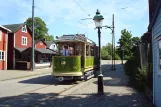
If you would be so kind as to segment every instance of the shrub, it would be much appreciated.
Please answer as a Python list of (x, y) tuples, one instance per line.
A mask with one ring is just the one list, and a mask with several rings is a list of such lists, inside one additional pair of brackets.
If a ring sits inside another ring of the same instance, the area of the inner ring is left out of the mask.
[(134, 57), (132, 58), (126, 62), (124, 66), (126, 76), (127, 75), (128, 75), (130, 82), (134, 87), (135, 88), (139, 90), (139, 91), (143, 91), (144, 89), (144, 87), (146, 83), (146, 75), (147, 77), (146, 71), (146, 67), (145, 67), (141, 69), (140, 70), (138, 58)]
[(120, 60), (121, 58), (117, 55), (119, 54), (115, 54), (115, 60)]
[(102, 58), (100, 59), (105, 60), (111, 60), (111, 56), (109, 55), (105, 55), (100, 57)]

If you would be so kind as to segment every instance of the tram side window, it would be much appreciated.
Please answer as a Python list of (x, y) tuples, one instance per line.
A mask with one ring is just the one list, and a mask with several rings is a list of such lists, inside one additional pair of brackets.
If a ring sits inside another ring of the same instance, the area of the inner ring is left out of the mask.
[(94, 50), (95, 49), (91, 48), (91, 56), (94, 56)]
[(86, 46), (86, 56), (89, 56), (89, 48), (90, 47)]
[(73, 56), (74, 55), (74, 51), (73, 44), (69, 44), (69, 48), (70, 56)]
[(76, 55), (81, 55), (80, 48), (80, 46), (78, 44), (76, 47)]

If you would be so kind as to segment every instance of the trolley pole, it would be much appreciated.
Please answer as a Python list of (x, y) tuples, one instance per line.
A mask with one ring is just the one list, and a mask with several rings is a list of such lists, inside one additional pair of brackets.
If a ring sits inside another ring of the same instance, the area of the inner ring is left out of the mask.
[(32, 9), (32, 71), (34, 71), (34, 67), (35, 63), (34, 58), (34, 0), (33, 0)]
[(114, 58), (113, 56), (114, 60), (114, 63), (113, 70), (116, 70), (115, 65), (115, 31), (114, 27), (115, 29), (114, 22), (114, 13), (113, 16), (112, 20), (113, 19), (112, 25), (113, 31), (112, 32), (113, 42), (114, 50), (113, 48), (114, 56)]

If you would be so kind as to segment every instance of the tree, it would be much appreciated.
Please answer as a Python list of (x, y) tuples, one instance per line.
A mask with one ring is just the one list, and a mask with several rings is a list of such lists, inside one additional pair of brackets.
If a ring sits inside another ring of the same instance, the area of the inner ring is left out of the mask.
[[(127, 57), (127, 59), (131, 57), (132, 55), (132, 51), (131, 53), (132, 47), (132, 36), (131, 32), (130, 32), (125, 29), (124, 28), (121, 32), (121, 39), (120, 37), (118, 44), (119, 42), (120, 47), (118, 49), (120, 52), (119, 56), (122, 57), (121, 50), (122, 52), (122, 48), (124, 48), (124, 54), (126, 59)], [(135, 38), (134, 39), (135, 41)]]
[[(43, 39), (45, 36), (48, 36), (48, 28), (47, 28), (45, 23), (42, 19), (38, 17), (34, 17), (34, 39), (37, 40)], [(30, 28), (32, 31), (32, 18), (28, 18), (25, 22), (25, 24), (27, 24)]]
[(45, 36), (45, 39), (48, 41), (53, 41), (54, 40), (54, 36), (52, 35), (48, 35), (50, 36)]
[[(107, 43), (107, 45), (103, 46), (101, 49), (101, 58), (104, 59), (108, 60), (112, 59), (112, 44), (111, 43)], [(117, 53), (115, 55), (115, 59), (119, 59), (119, 57)]]
[(137, 42), (141, 39), (138, 37), (133, 37), (132, 39), (132, 43), (135, 47), (137, 44)]

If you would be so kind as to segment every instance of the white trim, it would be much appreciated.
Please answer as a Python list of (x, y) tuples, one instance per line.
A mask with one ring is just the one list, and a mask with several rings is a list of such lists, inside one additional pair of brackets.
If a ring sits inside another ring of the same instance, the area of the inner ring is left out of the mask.
[[(0, 50), (0, 55), (1, 57), (0, 57), (0, 61), (5, 61), (5, 53), (7, 53), (3, 50)], [(2, 57), (2, 53), (3, 53), (3, 59), (1, 58)]]
[(0, 27), (10, 32), (12, 31), (0, 25)]
[(44, 42), (40, 41), (40, 45), (43, 45), (43, 43)]
[[(27, 46), (28, 42), (27, 44), (27, 37), (23, 36), (21, 38), (21, 45), (23, 45)], [(25, 43), (24, 45), (23, 43), (23, 38)]]
[(1, 29), (0, 32), (0, 41), (4, 40), (2, 39), (3, 35), (2, 36), (3, 33)]
[[(25, 24), (23, 27), (22, 25), (21, 31), (25, 33), (27, 33), (27, 28)], [(23, 31), (23, 28), (25, 28), (25, 31)]]
[(8, 33), (7, 31), (6, 38), (6, 69), (7, 71), (7, 66), (8, 54)]

